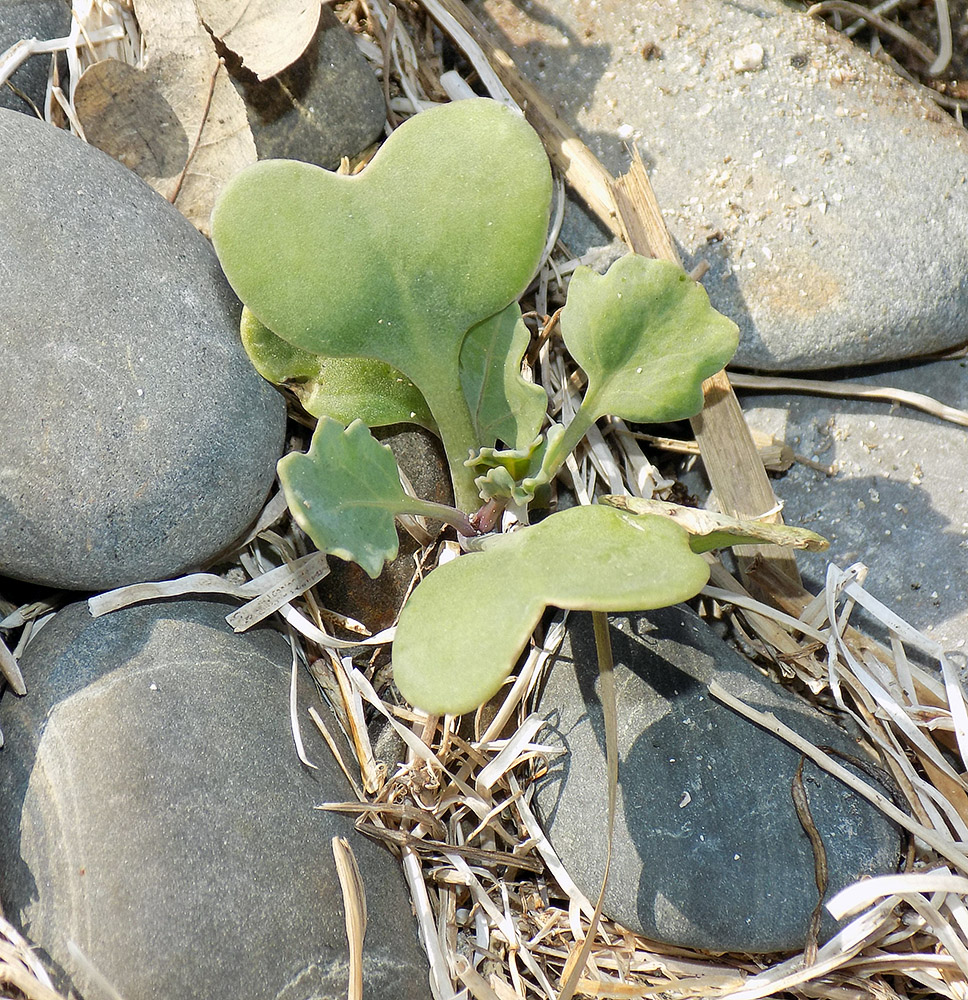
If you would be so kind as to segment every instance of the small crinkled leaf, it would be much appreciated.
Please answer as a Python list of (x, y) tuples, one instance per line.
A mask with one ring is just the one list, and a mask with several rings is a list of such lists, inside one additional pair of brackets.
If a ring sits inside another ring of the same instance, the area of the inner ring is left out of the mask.
[(394, 518), (395, 514), (409, 509), (410, 501), (402, 487), (396, 462), (389, 448), (376, 440), (362, 421), (355, 421), (345, 428), (335, 420), (323, 416), (317, 425), (308, 454), (290, 453), (278, 462), (278, 474), (294, 518), (320, 551), (359, 564), (372, 579), (378, 577), (385, 562), (394, 559), (399, 548)]
[(493, 695), (510, 673), (547, 604), (570, 609), (613, 611), (646, 610), (678, 603), (695, 595), (709, 578), (706, 561), (690, 549), (687, 532), (664, 517), (631, 515), (608, 506), (575, 507), (551, 516), (539, 524), (508, 535), (494, 537), (485, 548), (439, 567), (417, 586), (401, 613), (393, 646), (394, 679), (405, 698), (420, 709), (437, 714), (458, 714), (475, 709)]
[(572, 276), (566, 304), (559, 319), (563, 339), (569, 351), (588, 376), (585, 403), (595, 418), (609, 414), (640, 422), (666, 422), (695, 415), (702, 407), (701, 381), (723, 368), (738, 346), (738, 326), (711, 307), (705, 290), (675, 264), (631, 254), (616, 261), (604, 276), (582, 266)]
[(530, 339), (530, 334), (521, 317), (520, 307), (514, 301), (507, 308), (471, 328), (463, 341), (460, 356), (460, 378), (481, 447), (489, 447), (500, 441), (512, 449), (525, 448), (540, 431), (547, 405), (547, 395), (541, 387), (525, 380), (521, 371), (522, 361)]
[(544, 434), (537, 436), (528, 447), (509, 450), (485, 448), (464, 463), (475, 470), (486, 470), (474, 480), (483, 500), (506, 499), (522, 507), (531, 503), (537, 491), (549, 483), (554, 474), (549, 458), (555, 445), (564, 434), (564, 428), (560, 424), (552, 423)]
[(328, 416), (345, 425), (358, 418), (371, 428), (399, 423), (415, 423), (435, 432), (436, 426), (423, 397), (408, 378), (384, 362), (360, 358), (328, 358), (297, 348), (272, 333), (247, 308), (243, 308), (240, 330), (243, 345), (256, 370), (273, 384), (286, 386), (295, 394), (306, 411), (316, 417)]
[(244, 66), (261, 80), (278, 74), (302, 55), (312, 39), (320, 19), (321, 0), (194, 0), (201, 20), (217, 39), (242, 59)]
[(411, 377), (431, 408), (447, 453), (459, 506), (468, 511), (478, 502), (472, 475), (462, 463), (479, 444), (460, 381), (458, 355), (468, 329), (504, 308), (522, 293), (540, 260), (546, 236), (551, 192), (550, 166), (539, 137), (519, 113), (488, 99), (469, 99), (417, 113), (394, 131), (363, 172), (348, 177), (308, 164), (282, 160), (264, 161), (238, 173), (222, 192), (212, 218), (212, 239), (229, 283), (252, 312), (277, 335), (303, 349), (333, 357), (375, 357)]
[(737, 519), (720, 513), (644, 498), (617, 495), (602, 497), (600, 502), (638, 514), (649, 514), (667, 517), (679, 524), (690, 534), (690, 546), (698, 553), (745, 544), (769, 543), (816, 552), (828, 550), (830, 544), (824, 537), (808, 529), (793, 526), (750, 520)]

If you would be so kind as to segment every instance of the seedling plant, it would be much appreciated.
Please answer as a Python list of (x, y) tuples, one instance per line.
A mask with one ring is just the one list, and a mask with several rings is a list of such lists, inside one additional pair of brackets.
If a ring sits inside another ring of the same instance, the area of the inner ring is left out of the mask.
[[(294, 518), (321, 551), (356, 562), (374, 579), (397, 553), (396, 515), (415, 514), (443, 520), (472, 542), (463, 556), (436, 568), (416, 587), (400, 614), (392, 651), (394, 678), (404, 698), (428, 712), (457, 714), (474, 709), (493, 695), (509, 675), (546, 607), (608, 611), (648, 610), (689, 599), (707, 582), (709, 568), (699, 553), (714, 543), (659, 514), (640, 514), (604, 504), (574, 507), (508, 533), (490, 531), (509, 504), (523, 517), (595, 421), (608, 414), (639, 423), (680, 420), (701, 410), (703, 380), (723, 367), (737, 346), (738, 328), (712, 308), (704, 290), (673, 264), (629, 254), (602, 275), (581, 267), (573, 275), (560, 322), (562, 341), (587, 378), (582, 404), (567, 425), (546, 422), (547, 394), (521, 375), (529, 337), (517, 301), (536, 272), (546, 239), (552, 190), (550, 167), (539, 138), (519, 114), (493, 101), (474, 98), (423, 112), (397, 128), (363, 172), (349, 177), (295, 161), (263, 161), (242, 171), (224, 190), (213, 213), (212, 238), (227, 278), (244, 304), (242, 339), (257, 369), (275, 384), (289, 383), (318, 422), (308, 453), (286, 455), (277, 469)], [(373, 437), (369, 428), (410, 421), (438, 433), (447, 457), (456, 503), (454, 509), (411, 497), (404, 491), (392, 452)], [(717, 534), (715, 544), (750, 539), (739, 529)]]

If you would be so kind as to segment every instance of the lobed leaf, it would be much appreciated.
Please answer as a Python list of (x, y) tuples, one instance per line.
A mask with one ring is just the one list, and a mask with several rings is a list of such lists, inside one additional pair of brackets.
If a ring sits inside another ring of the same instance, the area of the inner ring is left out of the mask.
[(585, 267), (578, 268), (571, 279), (567, 300), (560, 317), (561, 334), (568, 350), (587, 375), (588, 384), (583, 405), (590, 420), (609, 414), (639, 422), (665, 422), (692, 416), (702, 408), (702, 381), (723, 368), (738, 346), (738, 326), (712, 308), (703, 288), (672, 263), (629, 254), (615, 262), (603, 276)]
[(297, 348), (272, 333), (247, 308), (243, 308), (240, 327), (243, 346), (257, 371), (273, 384), (286, 386), (295, 394), (306, 411), (316, 417), (328, 416), (345, 425), (358, 418), (371, 428), (398, 423), (415, 423), (435, 432), (436, 425), (422, 396), (408, 378), (384, 362), (361, 358), (328, 358)]
[(686, 531), (663, 517), (633, 515), (610, 507), (588, 506), (561, 511), (537, 525), (511, 534), (494, 536), (480, 552), (471, 553), (437, 568), (417, 586), (400, 615), (392, 655), (395, 682), (406, 699), (427, 712), (457, 714), (476, 709), (497, 691), (519, 658), (545, 607), (610, 611), (644, 610), (674, 604), (694, 596), (709, 578), (706, 561), (691, 550)]
[(355, 421), (346, 428), (328, 417), (321, 417), (307, 454), (289, 453), (278, 462), (278, 474), (294, 518), (320, 551), (359, 564), (372, 579), (378, 577), (385, 562), (395, 558), (399, 544), (393, 515), (409, 510), (411, 503), (402, 487), (396, 462), (390, 449), (373, 438), (368, 428), (360, 421)]

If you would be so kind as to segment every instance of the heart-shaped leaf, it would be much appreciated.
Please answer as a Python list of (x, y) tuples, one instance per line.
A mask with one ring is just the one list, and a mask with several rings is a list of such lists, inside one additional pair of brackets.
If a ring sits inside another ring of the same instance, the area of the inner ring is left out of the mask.
[(604, 506), (574, 507), (554, 515), (539, 524), (508, 535), (495, 536), (485, 548), (439, 567), (417, 586), (401, 613), (392, 652), (394, 679), (404, 697), (414, 705), (435, 714), (458, 714), (475, 709), (493, 695), (515, 665), (545, 607), (610, 611), (645, 610), (677, 603), (695, 595), (709, 578), (706, 561), (691, 550), (686, 531), (663, 517), (633, 515)]
[(471, 328), (463, 342), (460, 354), (460, 374), (462, 387), (469, 406), (480, 446), (488, 449), (500, 440), (510, 449), (526, 448), (532, 443), (540, 430), (547, 405), (547, 395), (541, 387), (525, 380), (521, 372), (522, 360), (530, 339), (530, 334), (522, 319), (518, 302), (512, 302), (506, 309)]
[(539, 138), (519, 114), (491, 100), (474, 99), (445, 105), (416, 115), (395, 131), (363, 172), (353, 176), (338, 175), (305, 163), (266, 160), (243, 171), (225, 188), (213, 212), (212, 239), (231, 286), (264, 325), (295, 346), (328, 356), (376, 357), (409, 376), (423, 394), (438, 425), (449, 459), (460, 507), (475, 508), (479, 499), (463, 460), (479, 444), (460, 384), (459, 357), (463, 337), (472, 326), (502, 310), (522, 292), (540, 260), (548, 222), (551, 186), (550, 167)]
[(588, 421), (610, 414), (638, 422), (668, 422), (697, 414), (702, 407), (701, 381), (723, 368), (738, 346), (738, 327), (711, 307), (705, 290), (674, 264), (631, 254), (616, 261), (604, 276), (582, 266), (572, 276), (566, 304), (560, 316), (561, 335), (570, 353), (589, 377), (582, 408)]
[(295, 394), (306, 411), (315, 417), (328, 416), (345, 425), (358, 418), (371, 428), (398, 423), (415, 423), (435, 432), (436, 426), (424, 399), (408, 378), (384, 362), (360, 358), (327, 358), (298, 348), (278, 337), (262, 324), (247, 308), (243, 308), (240, 330), (243, 345), (256, 370), (273, 384), (286, 386)]

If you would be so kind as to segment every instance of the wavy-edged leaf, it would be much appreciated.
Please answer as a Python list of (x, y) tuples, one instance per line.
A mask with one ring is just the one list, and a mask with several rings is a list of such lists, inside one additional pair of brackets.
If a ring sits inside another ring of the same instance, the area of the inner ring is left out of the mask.
[(507, 308), (471, 328), (465, 337), (460, 351), (460, 378), (481, 447), (490, 447), (501, 441), (510, 449), (527, 448), (539, 433), (547, 405), (547, 395), (541, 387), (525, 380), (521, 372), (522, 361), (530, 339), (530, 334), (522, 319), (519, 305), (513, 301)]
[(315, 417), (328, 416), (345, 425), (358, 418), (371, 428), (399, 423), (414, 423), (436, 432), (436, 426), (423, 397), (408, 378), (384, 362), (360, 358), (326, 358), (298, 348), (272, 333), (247, 308), (243, 308), (240, 327), (243, 346), (257, 371), (273, 384), (286, 386), (295, 394), (306, 411)]
[(590, 420), (609, 414), (640, 422), (666, 422), (698, 414), (703, 402), (701, 381), (723, 368), (738, 346), (738, 327), (711, 307), (705, 290), (674, 264), (630, 254), (616, 261), (604, 276), (582, 266), (572, 276), (566, 304), (559, 318), (562, 336), (568, 350), (587, 375), (588, 381), (583, 406)]
[(474, 709), (492, 697), (514, 667), (545, 607), (610, 611), (645, 610), (677, 603), (695, 595), (709, 578), (706, 560), (692, 551), (686, 531), (663, 517), (633, 515), (605, 506), (585, 506), (562, 511), (533, 526), (508, 535), (495, 536), (484, 549), (440, 566), (417, 586), (400, 615), (392, 655), (395, 682), (406, 699), (427, 712), (458, 714)]
[(300, 348), (329, 356), (379, 358), (411, 378), (429, 404), (447, 451), (459, 504), (466, 510), (479, 502), (464, 460), (479, 445), (460, 383), (459, 357), (462, 340), (470, 327), (505, 308), (523, 292), (541, 256), (550, 212), (551, 169), (539, 137), (519, 114), (491, 100), (471, 98), (417, 114), (396, 129), (363, 172), (349, 177), (293, 161), (263, 161), (239, 173), (222, 193), (213, 215), (211, 235), (224, 270), (237, 295), (270, 330)]
[(523, 507), (529, 505), (538, 490), (550, 482), (556, 470), (550, 463), (549, 456), (554, 453), (564, 436), (564, 428), (560, 424), (552, 423), (544, 434), (537, 436), (527, 447), (503, 450), (491, 448), (484, 448), (465, 463), (476, 471), (483, 471), (474, 481), (483, 500), (505, 499)]
[(384, 562), (395, 558), (399, 546), (393, 515), (410, 510), (410, 501), (402, 487), (396, 462), (390, 449), (373, 438), (368, 428), (359, 420), (345, 428), (335, 420), (323, 416), (317, 425), (308, 454), (290, 453), (278, 461), (278, 474), (294, 518), (320, 551), (358, 564), (374, 579), (380, 575)]

